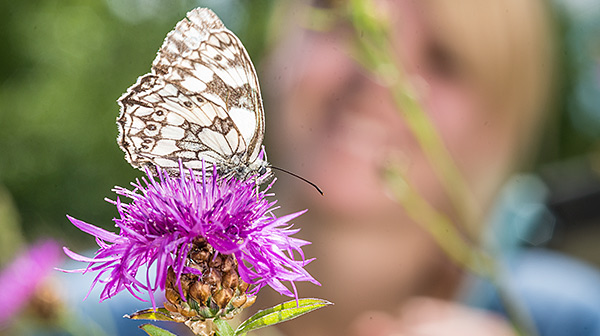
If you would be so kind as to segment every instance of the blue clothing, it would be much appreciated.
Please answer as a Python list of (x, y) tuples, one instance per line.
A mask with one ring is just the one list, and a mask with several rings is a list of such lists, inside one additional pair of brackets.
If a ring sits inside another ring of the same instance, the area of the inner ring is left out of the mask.
[[(509, 288), (529, 314), (540, 336), (587, 336), (600, 335), (600, 272), (589, 265), (559, 253), (543, 249), (531, 248), (515, 253), (507, 263), (507, 280)], [(496, 290), (489, 282), (479, 280), (471, 288), (467, 296), (472, 305), (506, 315)]]

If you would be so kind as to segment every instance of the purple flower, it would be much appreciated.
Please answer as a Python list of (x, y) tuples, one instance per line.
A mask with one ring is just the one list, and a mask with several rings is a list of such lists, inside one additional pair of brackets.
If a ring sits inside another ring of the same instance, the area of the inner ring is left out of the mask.
[[(113, 219), (120, 231), (118, 235), (68, 216), (69, 220), (81, 230), (95, 236), (100, 248), (93, 258), (78, 255), (65, 247), (64, 252), (74, 260), (90, 263), (87, 268), (68, 272), (99, 271), (92, 284), (92, 288), (99, 282), (105, 285), (99, 301), (109, 298), (126, 289), (137, 298), (144, 301), (137, 293), (147, 292), (154, 307), (153, 293), (159, 289), (164, 291), (169, 267), (173, 269), (178, 283), (183, 273), (200, 274), (198, 269), (190, 267), (188, 256), (194, 239), (202, 237), (220, 254), (236, 256), (239, 274), (244, 282), (254, 285), (247, 294), (254, 295), (265, 285), (269, 285), (279, 293), (297, 298), (294, 281), (308, 281), (319, 284), (303, 267), (313, 259), (305, 260), (301, 247), (310, 243), (290, 236), (300, 230), (293, 229), (289, 222), (306, 211), (301, 211), (278, 218), (272, 212), (276, 201), (270, 201), (265, 198), (272, 195), (258, 189), (254, 179), (239, 180), (232, 177), (224, 179), (219, 177), (215, 167), (211, 175), (202, 170), (202, 176), (196, 176), (191, 169), (188, 173), (181, 166), (179, 177), (170, 177), (167, 173), (157, 168), (158, 180), (154, 179), (148, 169), (146, 177), (133, 183), (133, 191), (118, 186), (113, 189), (118, 195), (131, 199), (131, 203), (122, 203), (119, 197), (116, 201), (107, 200), (116, 205), (121, 218)], [(145, 281), (135, 279), (140, 266), (147, 266)], [(151, 266), (156, 269), (156, 276), (152, 278), (149, 271)], [(282, 283), (290, 282), (293, 292)], [(294, 259), (294, 251), (299, 254), (300, 260)]]
[(0, 326), (9, 322), (27, 303), (34, 294), (39, 285), (44, 281), (61, 259), (59, 252), (59, 246), (55, 241), (49, 240), (45, 240), (37, 243), (21, 254), (9, 265), (0, 273), (0, 286), (2, 293), (0, 297)]

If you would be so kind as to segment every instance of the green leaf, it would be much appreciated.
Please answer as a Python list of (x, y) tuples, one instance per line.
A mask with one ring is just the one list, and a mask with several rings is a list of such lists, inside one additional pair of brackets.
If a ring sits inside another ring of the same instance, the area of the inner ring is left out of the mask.
[(149, 335), (152, 336), (176, 336), (176, 335), (166, 330), (160, 328), (151, 324), (144, 324), (139, 327), (142, 329)]
[(217, 328), (215, 335), (220, 336), (234, 336), (234, 331), (230, 325), (229, 324), (229, 323), (222, 319), (215, 319), (214, 322)]
[(149, 309), (141, 310), (136, 312), (131, 315), (124, 315), (125, 319), (126, 318), (137, 320), (143, 320), (164, 321), (174, 321), (171, 316), (169, 311), (163, 308), (159, 308), (155, 311), (154, 309), (150, 308)]
[(273, 325), (293, 319), (307, 313), (325, 306), (334, 304), (326, 300), (311, 298), (306, 299), (292, 300), (258, 312), (239, 325), (234, 335), (243, 335), (250, 331)]

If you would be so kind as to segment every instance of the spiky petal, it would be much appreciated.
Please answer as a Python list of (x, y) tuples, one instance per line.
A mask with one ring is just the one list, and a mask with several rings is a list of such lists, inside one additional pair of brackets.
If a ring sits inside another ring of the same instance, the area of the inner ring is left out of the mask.
[[(293, 289), (295, 281), (308, 281), (319, 284), (303, 267), (313, 259), (305, 259), (301, 248), (310, 242), (291, 237), (299, 229), (293, 229), (289, 222), (305, 212), (301, 211), (278, 218), (272, 212), (276, 201), (267, 201), (267, 190), (259, 191), (255, 179), (241, 180), (232, 177), (224, 179), (219, 177), (214, 167), (211, 175), (202, 170), (202, 176), (196, 176), (193, 171), (180, 167), (179, 177), (172, 177), (157, 168), (158, 179), (153, 178), (149, 170), (146, 176), (132, 184), (132, 190), (120, 187), (112, 189), (116, 194), (130, 199), (130, 203), (123, 203), (119, 197), (114, 202), (121, 217), (113, 220), (121, 232), (116, 234), (68, 216), (69, 220), (80, 229), (96, 237), (99, 248), (94, 257), (90, 258), (74, 253), (65, 247), (64, 252), (74, 260), (89, 263), (88, 267), (67, 272), (98, 272), (91, 288), (100, 282), (105, 286), (99, 300), (105, 300), (126, 289), (141, 301), (140, 293), (148, 293), (153, 305), (153, 292), (164, 289), (169, 267), (173, 268), (178, 283), (182, 273), (199, 273), (197, 269), (189, 266), (187, 257), (193, 242), (198, 237), (203, 237), (218, 253), (235, 256), (238, 262), (239, 274), (243, 281), (253, 285), (247, 294), (254, 295), (266, 285), (287, 296), (297, 297), (297, 293), (289, 289), (283, 282), (289, 282)], [(141, 281), (135, 278), (141, 266), (146, 266), (146, 278)], [(150, 277), (149, 267), (156, 267), (156, 276)], [(300, 259), (296, 260), (293, 253), (298, 253)]]

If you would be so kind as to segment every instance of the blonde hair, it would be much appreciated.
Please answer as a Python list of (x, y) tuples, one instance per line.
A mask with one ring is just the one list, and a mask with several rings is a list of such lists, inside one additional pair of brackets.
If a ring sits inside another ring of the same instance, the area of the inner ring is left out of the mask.
[(442, 45), (466, 65), (466, 70), (484, 96), (488, 97), (504, 116), (505, 120), (518, 138), (519, 148), (514, 159), (518, 162), (530, 157), (543, 124), (550, 120), (549, 105), (555, 68), (555, 58), (553, 36), (549, 10), (543, 0), (426, 0), (422, 3), (427, 7), (425, 11), (434, 25), (434, 32)]

